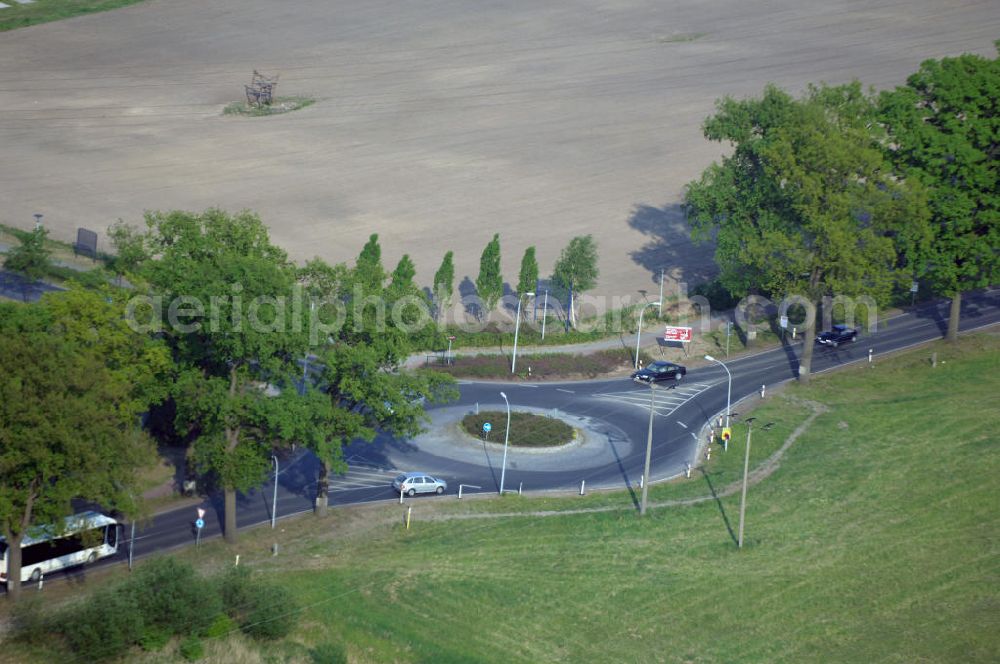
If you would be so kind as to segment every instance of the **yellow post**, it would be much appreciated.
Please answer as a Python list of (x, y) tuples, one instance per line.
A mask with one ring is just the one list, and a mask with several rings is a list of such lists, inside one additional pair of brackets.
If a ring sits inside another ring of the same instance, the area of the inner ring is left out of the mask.
[(410, 525), (412, 506), (408, 506), (405, 522), (405, 526), (407, 530), (409, 529)]

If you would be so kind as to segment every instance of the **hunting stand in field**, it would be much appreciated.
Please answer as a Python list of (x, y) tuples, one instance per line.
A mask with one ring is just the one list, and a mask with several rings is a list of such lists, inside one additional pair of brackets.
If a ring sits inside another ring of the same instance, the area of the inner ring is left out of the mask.
[(254, 70), (251, 84), (245, 87), (247, 102), (249, 106), (259, 108), (263, 106), (270, 106), (274, 97), (274, 89), (276, 88), (278, 80), (278, 74), (273, 77), (267, 77)]

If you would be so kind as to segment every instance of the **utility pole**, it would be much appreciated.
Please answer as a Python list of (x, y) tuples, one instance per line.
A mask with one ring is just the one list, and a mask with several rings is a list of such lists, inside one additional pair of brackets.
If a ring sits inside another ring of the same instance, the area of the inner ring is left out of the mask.
[(752, 422), (757, 418), (752, 417), (745, 419), (748, 427), (747, 434), (747, 441), (745, 453), (745, 459), (740, 510), (740, 515), (738, 533), (738, 549), (742, 549), (744, 528), (746, 498), (748, 481), (748, 472), (751, 442)]

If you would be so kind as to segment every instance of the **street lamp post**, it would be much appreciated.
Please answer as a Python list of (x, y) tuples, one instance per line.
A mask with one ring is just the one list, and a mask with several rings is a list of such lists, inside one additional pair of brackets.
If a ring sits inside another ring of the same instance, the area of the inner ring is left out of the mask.
[[(513, 349), (511, 374), (515, 374), (517, 349), (519, 329), (520, 311), (521, 311), (522, 295), (518, 295), (518, 299), (517, 312), (515, 330), (515, 335)], [(525, 297), (533, 297), (536, 293), (530, 292), (522, 294)]]
[(641, 500), (640, 505), (640, 515), (644, 515), (646, 511), (651, 459), (652, 437), (654, 412), (655, 398), (655, 384), (651, 381), (649, 386), (650, 388), (650, 404), (647, 443), (643, 476)]
[(275, 471), (274, 474), (274, 485), (272, 505), (271, 524), (271, 528), (274, 529), (276, 520), (276, 506), (278, 483), (279, 462), (276, 455), (272, 455), (272, 460), (274, 464)]
[(728, 376), (727, 402), (725, 418), (725, 427), (729, 428), (729, 422), (731, 406), (731, 399), (732, 377), (731, 373), (724, 363), (710, 355), (704, 355), (706, 360), (720, 364), (725, 370)]
[(509, 439), (510, 417), (510, 408), (507, 396), (504, 392), (499, 392), (506, 404), (507, 412), (507, 423), (505, 429), (504, 451), (503, 455), (501, 476), (500, 485), (500, 494), (502, 497), (504, 488), (506, 464), (507, 452)]
[(545, 329), (546, 323), (547, 309), (548, 289), (546, 289), (544, 293), (543, 310), (543, 318), (542, 322), (541, 337), (543, 341), (545, 337)]
[(637, 333), (635, 357), (634, 368), (638, 368), (639, 351), (641, 335), (642, 321), (645, 308), (652, 306), (660, 306), (660, 302), (646, 303), (640, 310), (639, 320)]

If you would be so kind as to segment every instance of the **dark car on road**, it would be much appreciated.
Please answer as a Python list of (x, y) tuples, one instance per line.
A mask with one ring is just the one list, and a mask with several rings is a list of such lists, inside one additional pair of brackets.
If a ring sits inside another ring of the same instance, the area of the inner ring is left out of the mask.
[(842, 344), (856, 341), (858, 334), (857, 330), (843, 325), (834, 325), (830, 331), (824, 332), (816, 337), (816, 343), (832, 347), (836, 347)]
[(680, 365), (664, 361), (656, 361), (646, 367), (635, 372), (631, 375), (632, 381), (647, 383), (653, 383), (665, 381), (673, 381), (678, 380), (686, 374), (686, 368)]

